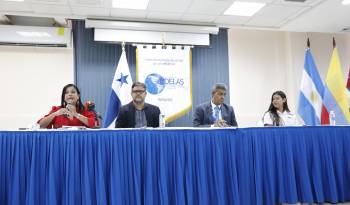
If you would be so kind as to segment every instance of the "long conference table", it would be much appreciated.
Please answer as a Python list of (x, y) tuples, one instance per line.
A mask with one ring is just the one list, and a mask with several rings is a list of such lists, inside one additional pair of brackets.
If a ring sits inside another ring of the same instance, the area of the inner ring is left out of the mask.
[(294, 203), (300, 202), (307, 203), (339, 202), (350, 201), (350, 127), (319, 127), (240, 128), (236, 129), (153, 129), (117, 130), (45, 131), (0, 131), (0, 205), (31, 204), (35, 205), (46, 204), (55, 205), (63, 204), (86, 205), (125, 204), (129, 205), (146, 204), (191, 204), (210, 205), (235, 204), (240, 205)]

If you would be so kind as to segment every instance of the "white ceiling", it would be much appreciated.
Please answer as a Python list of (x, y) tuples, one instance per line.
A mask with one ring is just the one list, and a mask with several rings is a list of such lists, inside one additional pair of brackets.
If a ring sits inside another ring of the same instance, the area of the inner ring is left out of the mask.
[(280, 30), (295, 31), (318, 32), (340, 32), (345, 28), (350, 27), (350, 5), (342, 5), (340, 0), (307, 0), (303, 3), (289, 2), (282, 0), (239, 0), (243, 1), (266, 2), (266, 6), (252, 17), (228, 16), (223, 15), (224, 11), (236, 0), (150, 0), (147, 10), (116, 9), (111, 7), (111, 0), (24, 0), (24, 2), (17, 2), (0, 0), (0, 21), (6, 21), (5, 15), (17, 15), (39, 17), (54, 17), (61, 20), (64, 18), (76, 18), (80, 19), (89, 18), (116, 19), (125, 19), (155, 21), (200, 24), (213, 24), (226, 27), (237, 27)]

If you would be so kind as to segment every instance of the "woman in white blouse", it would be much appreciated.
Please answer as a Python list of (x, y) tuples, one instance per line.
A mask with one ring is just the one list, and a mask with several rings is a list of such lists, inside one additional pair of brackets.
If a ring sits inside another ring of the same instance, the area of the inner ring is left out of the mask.
[(264, 126), (294, 126), (299, 125), (299, 124), (295, 115), (291, 113), (288, 107), (287, 100), (285, 93), (281, 91), (277, 91), (272, 94), (271, 101), (271, 103), (267, 112), (264, 114), (263, 121)]

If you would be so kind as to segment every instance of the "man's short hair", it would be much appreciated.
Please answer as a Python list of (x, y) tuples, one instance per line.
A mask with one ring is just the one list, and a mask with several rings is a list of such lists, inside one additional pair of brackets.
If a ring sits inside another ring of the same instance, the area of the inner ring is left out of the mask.
[(218, 83), (214, 85), (212, 89), (212, 95), (218, 90), (222, 90), (226, 91), (226, 85), (222, 83)]
[(146, 90), (146, 85), (144, 83), (140, 82), (134, 82), (132, 85), (132, 89), (137, 86), (141, 86), (142, 87)]

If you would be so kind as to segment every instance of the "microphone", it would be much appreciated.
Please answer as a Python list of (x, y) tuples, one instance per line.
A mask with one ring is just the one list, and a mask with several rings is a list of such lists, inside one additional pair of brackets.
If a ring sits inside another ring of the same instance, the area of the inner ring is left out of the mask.
[(72, 108), (73, 104), (73, 100), (71, 99), (67, 100), (67, 102), (66, 109), (70, 111)]
[[(68, 99), (67, 102), (66, 109), (69, 111), (71, 111), (73, 104), (73, 100), (72, 99)], [(68, 118), (70, 116), (68, 114), (64, 114), (64, 116)]]

